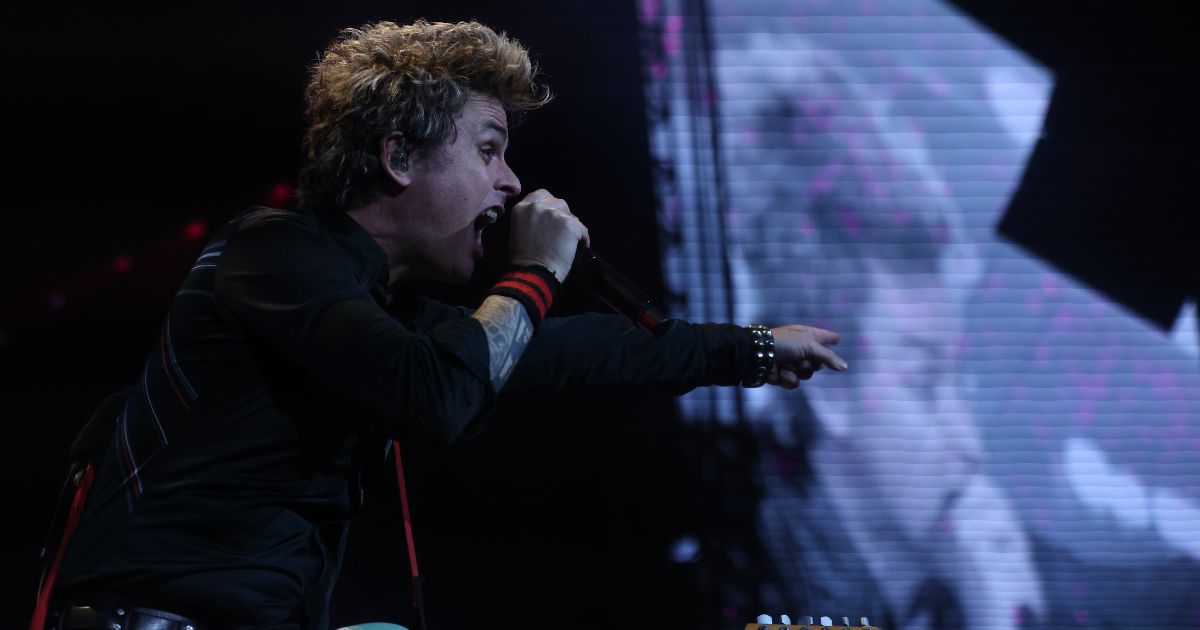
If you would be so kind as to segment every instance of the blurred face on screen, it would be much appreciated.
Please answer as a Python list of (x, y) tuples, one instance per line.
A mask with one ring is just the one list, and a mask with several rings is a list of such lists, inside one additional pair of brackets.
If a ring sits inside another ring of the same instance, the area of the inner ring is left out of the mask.
[[(944, 537), (948, 511), (977, 472), (981, 446), (962, 386), (957, 356), (963, 325), (954, 286), (969, 274), (970, 261), (957, 259), (952, 270), (942, 268), (956, 233), (956, 211), (914, 136), (896, 133), (877, 96), (832, 52), (815, 47), (800, 35), (754, 36), (740, 47), (721, 50), (718, 57), (723, 139), (732, 212), (730, 239), (740, 246), (746, 291), (739, 296), (749, 321), (801, 322), (838, 330), (844, 340), (839, 348), (852, 370), (836, 379), (816, 379), (803, 387), (822, 437), (808, 445), (817, 475), (841, 510), (864, 515), (875, 537), (902, 535), (904, 545), (926, 549)], [(749, 392), (752, 419), (757, 398), (761, 420), (771, 423), (781, 444), (788, 444), (795, 403), (789, 393)]]
[(809, 393), (818, 422), (829, 424), (828, 443), (816, 445), (844, 455), (847, 465), (836, 463), (819, 469), (832, 493), (853, 499), (856, 509), (875, 505), (875, 518), (902, 533), (909, 544), (925, 549), (945, 539), (948, 512), (977, 471), (981, 458), (981, 442), (963, 390), (957, 356), (963, 324), (950, 294), (935, 274), (896, 274), (879, 267), (863, 278), (871, 285), (859, 307), (859, 331), (853, 363), (856, 376), (852, 387), (833, 396), (815, 387)]

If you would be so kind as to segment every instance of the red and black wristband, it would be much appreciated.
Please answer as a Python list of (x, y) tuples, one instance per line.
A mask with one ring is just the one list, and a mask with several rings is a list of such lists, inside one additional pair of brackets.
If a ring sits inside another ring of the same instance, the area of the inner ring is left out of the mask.
[(560, 282), (548, 269), (539, 265), (513, 265), (508, 272), (497, 281), (489, 291), (488, 295), (498, 295), (513, 298), (522, 304), (528, 313), (535, 330), (537, 330), (551, 307), (560, 287)]

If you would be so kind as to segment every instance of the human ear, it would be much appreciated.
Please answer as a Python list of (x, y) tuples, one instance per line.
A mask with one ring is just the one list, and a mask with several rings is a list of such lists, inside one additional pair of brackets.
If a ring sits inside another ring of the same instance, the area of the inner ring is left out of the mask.
[(378, 157), (384, 176), (401, 187), (407, 187), (413, 182), (409, 168), (409, 158), (410, 152), (404, 137), (400, 132), (394, 131), (386, 134), (380, 140)]

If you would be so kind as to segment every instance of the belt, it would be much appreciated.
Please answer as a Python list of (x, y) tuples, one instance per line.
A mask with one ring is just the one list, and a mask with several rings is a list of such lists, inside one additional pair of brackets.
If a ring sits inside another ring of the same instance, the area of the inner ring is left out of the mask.
[(87, 606), (71, 606), (62, 610), (50, 620), (47, 630), (210, 630), (207, 626), (193, 619), (165, 611), (139, 607), (123, 607), (102, 608)]

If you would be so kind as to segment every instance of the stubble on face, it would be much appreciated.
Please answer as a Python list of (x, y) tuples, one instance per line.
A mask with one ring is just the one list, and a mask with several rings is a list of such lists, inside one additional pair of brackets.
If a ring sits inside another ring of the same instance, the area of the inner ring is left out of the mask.
[(520, 192), (520, 183), (503, 159), (507, 145), (507, 116), (496, 99), (476, 93), (470, 97), (458, 117), (448, 138), (439, 147), (412, 155), (409, 175), (412, 182), (397, 198), (393, 214), (393, 238), (396, 257), (411, 276), (439, 281), (456, 283), (468, 281), (474, 270), (476, 258), (482, 254), (480, 217), (487, 209), (502, 215), (507, 198)]

